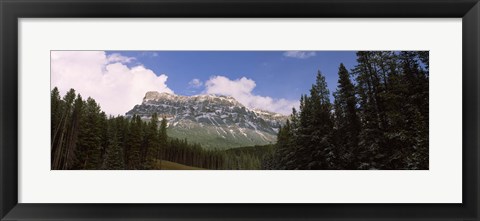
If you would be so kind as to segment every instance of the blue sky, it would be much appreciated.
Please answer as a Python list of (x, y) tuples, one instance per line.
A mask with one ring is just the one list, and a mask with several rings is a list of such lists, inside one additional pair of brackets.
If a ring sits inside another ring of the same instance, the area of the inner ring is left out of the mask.
[(356, 56), (354, 51), (203, 51), (51, 51), (51, 85), (58, 88), (63, 93), (73, 88), (84, 97), (93, 97), (107, 114), (116, 115), (123, 115), (137, 104), (141, 103), (146, 91), (157, 91), (180, 95), (217, 94), (232, 96), (245, 106), (290, 115), (292, 106), (298, 108), (300, 96), (309, 92), (319, 69), (326, 77), (327, 83), (331, 93), (336, 90), (339, 64), (344, 63), (348, 70), (356, 65)]
[(310, 54), (302, 56), (298, 54), (290, 54), (290, 57), (286, 56), (285, 51), (107, 51), (107, 55), (118, 54), (127, 57), (132, 57), (136, 60), (127, 64), (130, 68), (136, 65), (142, 65), (146, 68), (154, 71), (157, 75), (164, 74), (168, 76), (167, 85), (178, 95), (194, 95), (203, 92), (204, 86), (195, 88), (188, 84), (193, 79), (199, 79), (203, 84), (213, 76), (225, 76), (232, 80), (244, 77), (254, 80), (257, 86), (252, 90), (254, 94), (278, 99), (282, 98), (290, 100), (300, 98), (301, 94), (307, 93), (314, 81), (318, 69), (325, 75), (331, 94), (335, 91), (337, 85), (339, 64), (344, 63), (348, 70), (356, 65), (356, 56), (354, 51), (324, 51), (306, 52)]

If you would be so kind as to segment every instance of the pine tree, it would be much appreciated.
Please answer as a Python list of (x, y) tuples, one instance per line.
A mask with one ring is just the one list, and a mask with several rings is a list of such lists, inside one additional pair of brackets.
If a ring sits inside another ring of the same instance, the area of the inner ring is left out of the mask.
[(83, 102), (82, 98), (79, 93), (73, 104), (73, 108), (72, 113), (70, 117), (70, 124), (67, 133), (67, 139), (65, 143), (66, 144), (65, 151), (64, 161), (62, 169), (70, 169), (74, 168), (76, 159), (77, 143), (81, 125), (80, 123), (83, 118), (82, 114), (83, 110)]
[(167, 126), (167, 121), (165, 116), (163, 116), (160, 125), (160, 127), (158, 135), (159, 148), (158, 149), (158, 159), (162, 159), (164, 157), (166, 149), (168, 146)]
[(336, 149), (333, 144), (332, 139), (333, 124), (332, 113), (332, 106), (330, 102), (330, 95), (325, 78), (318, 70), (316, 82), (310, 91), (313, 109), (313, 115), (311, 121), (313, 129), (312, 136), (311, 145), (314, 149), (312, 162), (310, 162), (308, 168), (313, 169), (335, 169), (335, 164), (337, 156)]
[(148, 127), (146, 130), (146, 135), (147, 144), (146, 157), (145, 168), (147, 169), (151, 169), (155, 167), (156, 160), (158, 159), (160, 143), (160, 140), (158, 134), (158, 116), (155, 112), (151, 117), (151, 121), (149, 122)]
[(51, 91), (51, 139), (53, 142), (55, 132), (58, 129), (61, 118), (62, 110), (63, 106), (61, 98), (57, 87), (53, 87), (55, 88)]
[(123, 149), (120, 144), (117, 134), (117, 132), (116, 127), (119, 126), (115, 123), (118, 123), (113, 119), (112, 119), (108, 122), (110, 122), (108, 126), (108, 137), (109, 137), (105, 155), (106, 155), (104, 165), (103, 163), (103, 168), (109, 170), (121, 170), (125, 169), (125, 165), (123, 155)]
[(101, 157), (102, 149), (102, 116), (100, 107), (95, 100), (89, 97), (85, 103), (85, 110), (84, 117), (81, 123), (82, 129), (79, 134), (78, 149), (78, 162), (77, 167), (80, 169), (96, 169), (100, 168), (102, 161)]
[(403, 150), (407, 158), (405, 167), (417, 169), (420, 168), (428, 168), (428, 132), (429, 112), (428, 69), (428, 63), (424, 64), (426, 69), (422, 69), (419, 64), (422, 60), (421, 54), (417, 52), (401, 52), (400, 55), (403, 73), (405, 80), (406, 92), (405, 92), (407, 101), (405, 105), (405, 114), (408, 118), (404, 125), (408, 137), (407, 142), (408, 146)]
[(58, 127), (53, 131), (52, 148), (51, 147), (52, 153), (52, 169), (66, 169), (65, 167), (67, 148), (68, 135), (72, 110), (73, 103), (76, 97), (75, 90), (70, 89), (63, 98), (62, 105), (63, 103), (62, 113), (58, 122)]
[(382, 93), (381, 81), (377, 71), (378, 70), (374, 65), (374, 52), (359, 51), (357, 54), (357, 66), (353, 69), (353, 73), (356, 77), (357, 87), (357, 92), (359, 96), (360, 112), (360, 117), (362, 124), (362, 129), (359, 135), (359, 144), (360, 152), (359, 157), (361, 162), (359, 169), (363, 169), (378, 168), (382, 167), (381, 162), (386, 155), (382, 154), (385, 141), (383, 132), (385, 128), (382, 118), (382, 102), (379, 95)]
[(285, 160), (285, 169), (295, 169), (297, 164), (297, 159), (296, 159), (298, 148), (298, 130), (300, 122), (299, 121), (299, 114), (296, 109), (297, 108), (292, 108), (292, 112), (290, 116), (290, 120), (289, 137), (289, 142), (287, 145), (288, 147), (284, 157), (285, 157), (284, 162)]
[(288, 118), (284, 126), (279, 128), (279, 131), (277, 135), (277, 142), (275, 146), (275, 150), (273, 158), (273, 161), (274, 169), (284, 170), (287, 169), (288, 155), (290, 151), (291, 137), (290, 124), (290, 120), (289, 122)]
[(361, 131), (359, 135), (359, 145), (361, 162), (360, 169), (393, 169), (428, 168), (428, 66), (428, 52), (357, 52), (357, 65), (353, 71), (356, 78), (359, 101), (359, 110), (358, 114), (361, 122)]
[(127, 150), (126, 152), (127, 146), (127, 141), (129, 134), (129, 120), (122, 116), (119, 116), (114, 118), (117, 138), (118, 140), (123, 153), (123, 161), (125, 165), (126, 168), (127, 166)]
[(334, 93), (335, 100), (334, 105), (336, 142), (340, 157), (338, 160), (337, 164), (340, 168), (353, 169), (359, 168), (358, 162), (355, 158), (359, 155), (358, 148), (358, 137), (360, 130), (360, 122), (357, 113), (357, 103), (355, 95), (355, 88), (350, 79), (348, 71), (342, 63), (339, 68), (338, 74), (339, 76), (337, 93)]
[(58, 135), (61, 126), (63, 109), (65, 106), (61, 98), (57, 87), (56, 87), (52, 90), (51, 95), (51, 161), (52, 169), (55, 169), (54, 164), (58, 160), (56, 154), (58, 150), (58, 140), (56, 139), (56, 135)]
[(295, 161), (297, 165), (297, 169), (331, 169), (335, 167), (336, 154), (334, 145), (332, 141), (333, 122), (332, 115), (332, 106), (330, 102), (329, 94), (330, 94), (324, 77), (319, 70), (317, 74), (316, 83), (312, 87), (310, 91), (310, 96), (303, 95), (300, 101), (299, 125), (295, 136), (298, 147), (295, 152)]
[(300, 101), (299, 125), (297, 134), (296, 138), (296, 142), (298, 146), (298, 148), (294, 155), (296, 165), (295, 169), (309, 169), (308, 166), (311, 161), (313, 161), (312, 157), (313, 147), (311, 146), (312, 142), (313, 127), (313, 123), (311, 122), (313, 114), (313, 110), (310, 99), (307, 95), (302, 95)]
[(141, 156), (141, 148), (143, 139), (142, 132), (142, 122), (140, 116), (134, 115), (130, 121), (129, 132), (126, 143), (126, 154), (127, 160), (126, 164), (128, 169), (142, 169), (143, 167)]

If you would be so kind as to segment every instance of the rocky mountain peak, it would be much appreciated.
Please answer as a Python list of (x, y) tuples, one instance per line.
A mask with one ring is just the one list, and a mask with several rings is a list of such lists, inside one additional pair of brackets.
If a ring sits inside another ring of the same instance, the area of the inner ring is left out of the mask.
[(174, 99), (178, 96), (176, 95), (164, 92), (152, 91), (148, 91), (143, 99), (144, 102), (149, 101), (165, 99)]
[(263, 110), (253, 109), (249, 109), (232, 97), (228, 96), (208, 94), (189, 96), (176, 95), (167, 93), (162, 93), (154, 91), (150, 91), (145, 94), (144, 101), (125, 114), (128, 116), (139, 115), (145, 120), (149, 120), (152, 114), (156, 113), (161, 117), (167, 117), (168, 123), (168, 131), (170, 136), (183, 139), (186, 138), (190, 141), (198, 143), (207, 148), (228, 148), (235, 147), (267, 144), (276, 142), (276, 135), (280, 126), (285, 123), (287, 116)]
[(150, 104), (166, 102), (168, 103), (171, 102), (195, 103), (203, 103), (201, 102), (216, 103), (226, 105), (238, 106), (242, 107), (244, 106), (234, 98), (230, 96), (210, 94), (205, 94), (190, 96), (185, 96), (172, 94), (164, 92), (152, 91), (148, 91), (143, 99), (143, 104)]

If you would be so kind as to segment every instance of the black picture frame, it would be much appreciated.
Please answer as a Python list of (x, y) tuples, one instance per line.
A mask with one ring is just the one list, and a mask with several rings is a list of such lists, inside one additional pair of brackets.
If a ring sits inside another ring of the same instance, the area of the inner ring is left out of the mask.
[[(275, 219), (292, 220), (471, 220), (479, 220), (479, 135), (479, 101), (480, 5), (478, 0), (294, 0), (148, 0), (137, 1), (133, 0), (101, 1), (87, 0), (0, 0), (1, 54), (0, 65), (1, 69), (0, 80), (0, 155), (0, 214), (1, 220), (178, 220), (271, 220)], [(53, 18), (62, 18), (85, 17), (91, 18), (122, 17), (130, 18), (141, 17), (212, 17), (216, 18), (237, 17), (287, 17), (318, 17), (349, 18), (360, 17), (383, 18), (399, 17), (412, 18), (434, 18), (453, 17), (462, 18), (463, 58), (462, 90), (463, 96), (463, 204), (457, 204), (28, 204), (18, 203), (18, 156), (17, 152), (18, 134), (18, 18)]]

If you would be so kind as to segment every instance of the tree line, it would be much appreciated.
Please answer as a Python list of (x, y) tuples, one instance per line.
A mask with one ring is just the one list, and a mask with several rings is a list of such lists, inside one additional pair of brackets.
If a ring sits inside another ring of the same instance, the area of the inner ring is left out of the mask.
[(357, 64), (352, 70), (348, 71), (343, 64), (339, 64), (337, 90), (333, 93), (334, 102), (330, 102), (330, 95), (324, 75), (318, 70), (316, 81), (312, 86), (309, 93), (301, 96), (299, 110), (293, 109), (290, 118), (278, 133), (278, 140), (274, 153), (267, 158), (263, 164), (264, 169), (389, 169), (428, 169), (429, 161), (428, 135), (429, 111), (429, 53), (425, 51), (405, 51), (397, 52), (375, 51), (357, 51)]
[(116, 116), (118, 117), (107, 116), (93, 98), (83, 99), (81, 95), (76, 93), (74, 89), (70, 89), (62, 98), (56, 86), (51, 92), (51, 168), (55, 170), (93, 170), (97, 169), (114, 170), (135, 170), (162, 169), (160, 161), (164, 160), (205, 169), (260, 169), (261, 155), (252, 154), (250, 149), (256, 147), (242, 148), (235, 150), (206, 150), (198, 144), (190, 143), (185, 139), (170, 138), (167, 134), (167, 121), (164, 116), (160, 121), (158, 114), (154, 113), (149, 120), (143, 120), (137, 114), (132, 117)]

